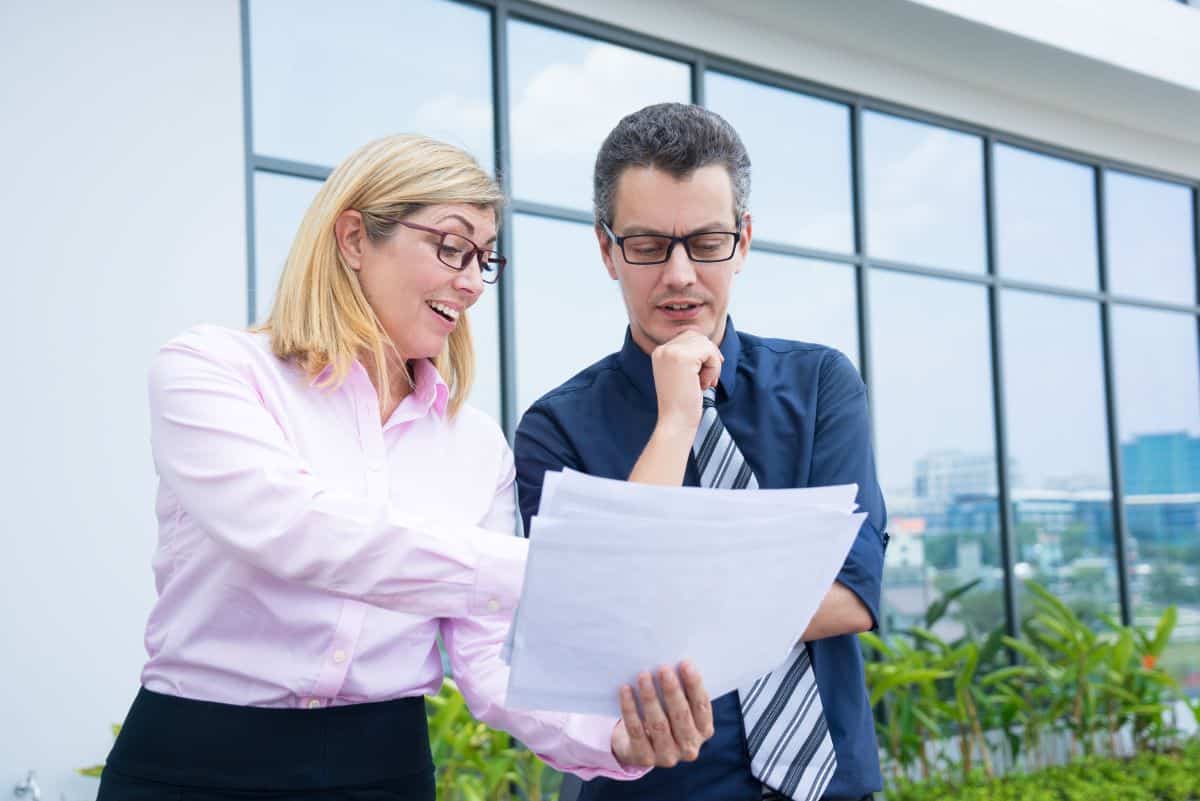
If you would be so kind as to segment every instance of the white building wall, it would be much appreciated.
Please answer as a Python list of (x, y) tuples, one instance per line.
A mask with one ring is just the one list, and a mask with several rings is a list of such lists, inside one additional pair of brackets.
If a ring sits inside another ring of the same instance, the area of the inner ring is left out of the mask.
[[(0, 410), (6, 431), (0, 457), (2, 576), (0, 595), (0, 799), (29, 767), (39, 770), (44, 798), (71, 801), (92, 797), (94, 782), (73, 775), (73, 768), (101, 761), (110, 744), (108, 724), (120, 720), (137, 685), (143, 622), (153, 596), (149, 560), (153, 544), (153, 471), (149, 460), (144, 392), (145, 367), (157, 344), (196, 320), (238, 325), (245, 320), (244, 168), (239, 10), (237, 1), (86, 3), (0, 3), (0, 151), (5, 161), (0, 217), (6, 248), (6, 301), (0, 333), (9, 345)], [(933, 0), (803, 0), (656, 0), (550, 0), (560, 8), (795, 76), (1083, 151), (1190, 176), (1200, 176), (1200, 64), (1189, 44), (1200, 40), (1200, 12), (1155, 0), (1013, 0), (1003, 3)]]
[(0, 2), (0, 153), (3, 157), (0, 209), (5, 287), (0, 339), (6, 345), (0, 411), (4, 431), (0, 453), (0, 656), (0, 800), (30, 768), (37, 769), (46, 801), (94, 798), (96, 781), (72, 774), (75, 768), (102, 761), (112, 743), (108, 724), (121, 720), (138, 685), (144, 621), (154, 593), (149, 564), (155, 531), (145, 396), (145, 367), (158, 344), (199, 319), (238, 325), (245, 321), (245, 208), (239, 7), (236, 1), (76, 3), (57, 2)]

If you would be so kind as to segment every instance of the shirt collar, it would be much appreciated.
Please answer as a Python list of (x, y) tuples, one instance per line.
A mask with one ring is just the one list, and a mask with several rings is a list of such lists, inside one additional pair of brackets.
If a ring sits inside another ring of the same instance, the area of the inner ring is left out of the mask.
[[(420, 359), (412, 362), (414, 389), (401, 403), (397, 408), (397, 412), (404, 408), (404, 419), (410, 420), (425, 416), (432, 410), (440, 417), (445, 417), (450, 392), (447, 385), (430, 359)], [(332, 365), (327, 365), (309, 384), (314, 387), (334, 371)], [(360, 362), (355, 361), (353, 369), (359, 371), (366, 381), (370, 380)]]
[[(650, 358), (633, 339), (631, 329), (627, 327), (625, 340), (622, 348), (618, 355), (618, 361), (622, 369), (631, 380), (637, 389), (652, 401), (656, 397)], [(719, 348), (724, 358), (717, 393), (718, 401), (732, 396), (736, 389), (738, 366), (741, 349), (740, 341), (731, 317), (727, 316), (723, 340)]]

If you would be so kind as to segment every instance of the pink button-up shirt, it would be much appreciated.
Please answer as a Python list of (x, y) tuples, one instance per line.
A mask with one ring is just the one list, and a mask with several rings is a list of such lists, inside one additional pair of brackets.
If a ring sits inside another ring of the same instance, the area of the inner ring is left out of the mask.
[(522, 584), (527, 542), (514, 535), (513, 460), (503, 434), (489, 417), (465, 405), (453, 420), (446, 416), (448, 389), (429, 361), (415, 363), (415, 389), (381, 426), (377, 395), (365, 370), (357, 362), (341, 387), (320, 390), (300, 368), (273, 355), (266, 335), (202, 325), (165, 344), (152, 363), (149, 380), (152, 449), (159, 480), (156, 510), (160, 532), (153, 564), (159, 596), (147, 624), (143, 685), (152, 691), (201, 700), (252, 706), (309, 708), (435, 694), (444, 677), (436, 639), (440, 632), (456, 680), (476, 718), (512, 733), (555, 768), (588, 777), (634, 778), (645, 772), (622, 770), (609, 749), (614, 719), (512, 711), (502, 707), (508, 672), (498, 655)]

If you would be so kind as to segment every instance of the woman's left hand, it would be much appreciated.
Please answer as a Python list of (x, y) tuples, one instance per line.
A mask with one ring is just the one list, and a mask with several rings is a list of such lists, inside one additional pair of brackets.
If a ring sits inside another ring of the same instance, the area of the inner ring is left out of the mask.
[(659, 668), (656, 675), (663, 694), (661, 703), (651, 672), (640, 673), (637, 680), (637, 698), (641, 703), (640, 714), (633, 690), (628, 684), (620, 688), (621, 719), (613, 730), (611, 751), (623, 767), (672, 767), (682, 761), (691, 761), (697, 759), (701, 747), (714, 733), (711, 704), (700, 675), (692, 664), (686, 661), (679, 664), (678, 674), (670, 667)]

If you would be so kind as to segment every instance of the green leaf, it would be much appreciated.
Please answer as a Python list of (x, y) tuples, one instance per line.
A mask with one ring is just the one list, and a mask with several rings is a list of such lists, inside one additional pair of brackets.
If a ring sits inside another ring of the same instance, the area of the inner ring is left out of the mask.
[(965, 584), (947, 591), (944, 595), (928, 607), (925, 614), (924, 621), (926, 627), (931, 627), (945, 615), (951, 603), (980, 583), (983, 579), (975, 579)]

